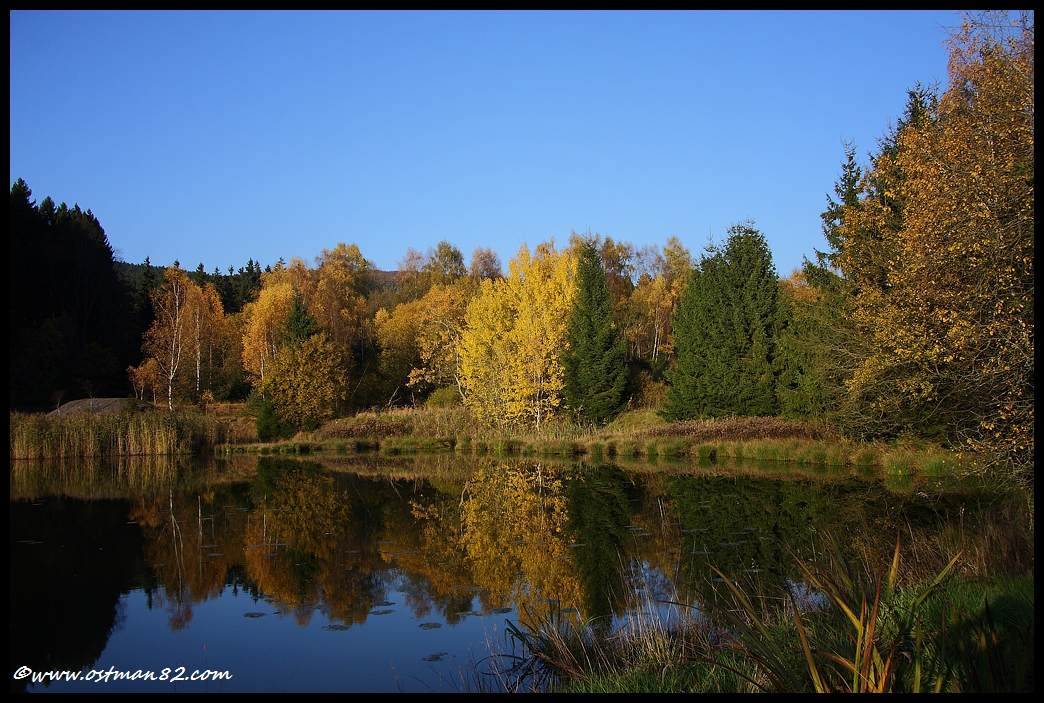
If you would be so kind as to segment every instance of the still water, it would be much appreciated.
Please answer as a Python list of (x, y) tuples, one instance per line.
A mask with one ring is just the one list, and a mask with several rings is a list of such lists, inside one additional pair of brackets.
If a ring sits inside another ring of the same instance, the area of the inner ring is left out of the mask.
[[(171, 485), (156, 467), (11, 463), (11, 691), (470, 691), (499, 688), (488, 657), (510, 650), (505, 623), (527, 624), (547, 615), (617, 625), (642, 608), (668, 618), (672, 603), (699, 604), (713, 579), (709, 563), (754, 588), (796, 578), (790, 549), (804, 559), (826, 533), (837, 535), (850, 555), (873, 560), (891, 552), (897, 532), (907, 532), (913, 548), (966, 538), (985, 504), (979, 492), (925, 480), (884, 481), (872, 475), (797, 472), (771, 463), (704, 467), (541, 462), (447, 456), (410, 459), (341, 457), (209, 459), (178, 467), (179, 480)], [(79, 680), (35, 681), (28, 671), (79, 674)]]

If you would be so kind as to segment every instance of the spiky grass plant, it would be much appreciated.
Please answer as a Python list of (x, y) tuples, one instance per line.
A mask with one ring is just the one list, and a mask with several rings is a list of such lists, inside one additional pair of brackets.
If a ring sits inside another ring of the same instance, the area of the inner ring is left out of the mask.
[(1009, 628), (1003, 643), (987, 601), (983, 613), (975, 614), (943, 605), (941, 617), (933, 617), (926, 605), (937, 592), (962, 555), (959, 551), (926, 585), (914, 591), (899, 592), (896, 587), (900, 561), (900, 543), (898, 539), (887, 575), (880, 572), (868, 583), (862, 583), (834, 543), (827, 541), (824, 558), (810, 566), (792, 554), (808, 586), (827, 600), (827, 607), (820, 611), (802, 614), (797, 598), (791, 593), (792, 631), (769, 627), (764, 610), (756, 607), (741, 587), (716, 568), (711, 567), (730, 591), (735, 608), (717, 611), (731, 634), (723, 648), (743, 654), (754, 670), (734, 669), (735, 673), (762, 689), (783, 692), (918, 692), (926, 690), (1022, 691), (1032, 687), (1032, 622), (1025, 628)]

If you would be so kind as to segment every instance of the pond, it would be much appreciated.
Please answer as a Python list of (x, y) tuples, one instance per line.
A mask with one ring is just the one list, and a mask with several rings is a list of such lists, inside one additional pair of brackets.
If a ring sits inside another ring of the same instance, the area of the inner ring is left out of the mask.
[[(980, 488), (923, 478), (890, 480), (842, 471), (803, 472), (776, 464), (686, 465), (551, 463), (528, 459), (491, 459), (450, 454), (419, 458), (345, 457), (180, 459), (177, 484), (165, 483), (171, 468), (125, 461), (116, 465), (11, 463), (11, 691), (280, 691), (408, 692), (496, 690), (502, 683), (490, 674), (491, 655), (511, 649), (505, 627), (550, 617), (618, 624), (640, 610), (668, 618), (670, 609), (702, 602), (715, 578), (710, 565), (757, 589), (797, 578), (794, 558), (808, 558), (832, 534), (852, 556), (874, 563), (888, 558), (900, 533), (907, 558), (929, 571), (961, 549), (987, 569), (1001, 551), (1016, 559), (1032, 549), (1031, 538), (996, 526), (1017, 512)], [(46, 672), (70, 672), (59, 680), (39, 680)]]

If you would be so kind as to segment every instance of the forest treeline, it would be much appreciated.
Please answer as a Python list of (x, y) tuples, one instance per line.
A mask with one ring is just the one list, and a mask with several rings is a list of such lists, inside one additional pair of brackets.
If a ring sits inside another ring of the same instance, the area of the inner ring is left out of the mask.
[(950, 39), (949, 88), (944, 92), (920, 85), (910, 90), (907, 108), (861, 165), (854, 143), (846, 145), (842, 171), (822, 217), (826, 245), (798, 270), (780, 279), (764, 236), (751, 221), (732, 225), (725, 240), (694, 254), (676, 238), (645, 248), (589, 233), (520, 249), (506, 267), (490, 249), (476, 249), (467, 264), (463, 252), (445, 240), (424, 253), (409, 249), (395, 272), (379, 272), (354, 243), (323, 250), (311, 265), (300, 259), (211, 272), (117, 262), (97, 217), (46, 198), (38, 206), (21, 179), (11, 188), (11, 408), (43, 409), (77, 397), (134, 394), (173, 408), (175, 403), (250, 398), (259, 411), (259, 434), (272, 436), (315, 427), (331, 417), (373, 407), (462, 403), (492, 429), (536, 431), (554, 417), (593, 426), (608, 422), (626, 407), (657, 407), (667, 419), (776, 415), (830, 423), (850, 437), (889, 438), (908, 433), (988, 455), (1015, 472), (1031, 472), (1033, 451), (1033, 25), (1030, 13), (1011, 26), (994, 14), (970, 18)]

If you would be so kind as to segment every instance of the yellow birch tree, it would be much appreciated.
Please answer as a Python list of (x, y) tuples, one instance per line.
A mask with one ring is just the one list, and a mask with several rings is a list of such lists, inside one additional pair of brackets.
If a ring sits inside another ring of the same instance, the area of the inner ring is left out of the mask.
[(460, 370), (465, 402), (482, 422), (495, 426), (532, 426), (539, 435), (542, 424), (561, 404), (564, 381), (563, 353), (566, 347), (567, 322), (575, 293), (575, 260), (569, 250), (558, 252), (552, 242), (539, 245), (533, 255), (525, 245), (509, 264), (510, 274), (506, 279), (484, 280), (479, 294), (468, 307), (465, 318), (467, 326), (460, 344)]
[(171, 266), (165, 270), (163, 284), (154, 290), (151, 295), (155, 316), (153, 324), (145, 335), (142, 349), (145, 354), (155, 360), (167, 391), (168, 409), (173, 411), (173, 397), (175, 382), (183, 363), (189, 341), (189, 301), (198, 289), (179, 266)]
[(243, 337), (243, 367), (254, 382), (263, 383), (277, 356), (281, 331), (293, 305), (294, 289), (288, 281), (265, 286), (261, 291), (256, 301), (245, 306), (244, 313), (247, 320)]

